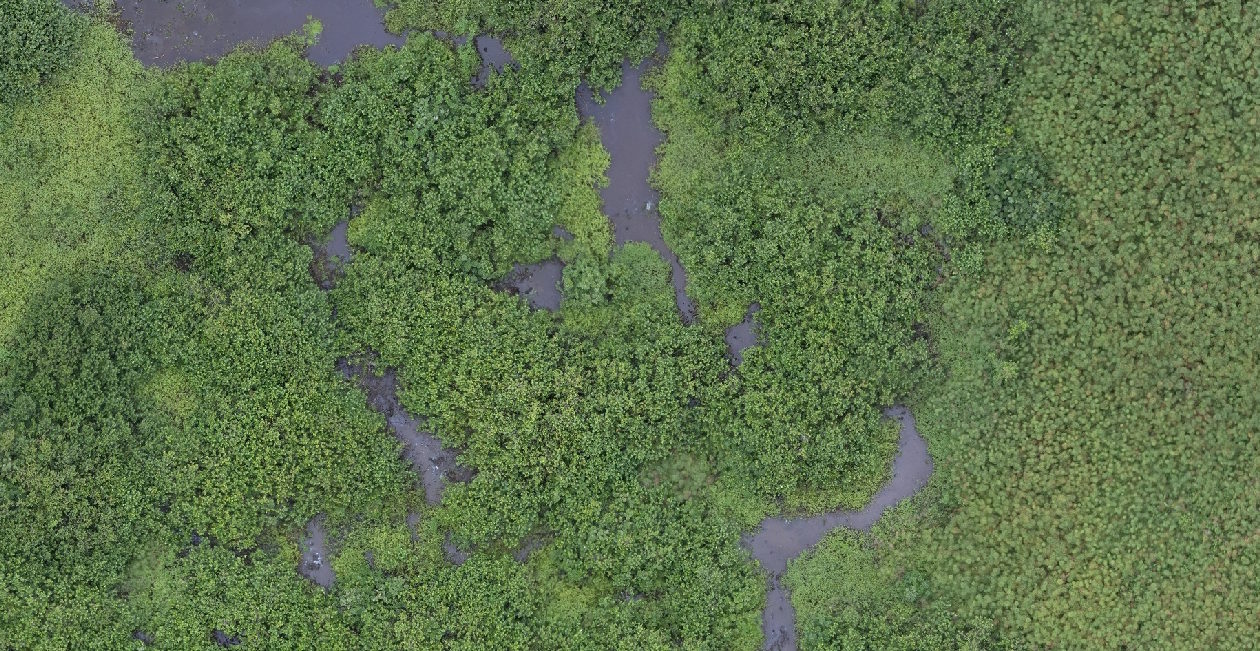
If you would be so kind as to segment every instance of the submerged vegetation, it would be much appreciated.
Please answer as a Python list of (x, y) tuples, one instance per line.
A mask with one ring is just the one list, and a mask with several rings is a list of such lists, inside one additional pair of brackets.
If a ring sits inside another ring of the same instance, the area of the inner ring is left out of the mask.
[[(391, 28), (411, 30), (405, 47), (360, 51), (332, 69), (302, 56), (318, 29), (163, 71), (140, 66), (102, 8), (78, 14), (51, 0), (0, 1), (0, 344), (0, 640), (2, 648), (209, 648), (628, 649), (758, 649), (765, 578), (740, 540), (767, 515), (862, 506), (888, 476), (898, 431), (880, 412), (898, 401), (913, 407), (938, 469), (928, 489), (865, 532), (835, 531), (787, 569), (801, 648), (1242, 648), (1257, 637), (1259, 495), (1254, 361), (1246, 331), (1256, 309), (1256, 104), (1255, 14), (1236, 4), (1186, 10), (1135, 3), (957, 0), (776, 3), (398, 0), (386, 16)], [(655, 171), (664, 238), (686, 268), (699, 319), (687, 325), (676, 310), (668, 263), (644, 242), (616, 246), (597, 194), (611, 155), (574, 108), (579, 85), (615, 87), (623, 60), (648, 57), (663, 39), (670, 49), (646, 82), (657, 96), (653, 116), (667, 138)], [(397, 373), (399, 401), (467, 467), (434, 505), (360, 385), (340, 373), (345, 363)], [(563, 260), (561, 309), (545, 312), (495, 288), (513, 265)], [(298, 573), (305, 523), (320, 515), (328, 528), (335, 582), (325, 590)], [(517, 61), (476, 86), (477, 46), (425, 32), (501, 34)], [(311, 246), (345, 219), (354, 259), (321, 289)], [(754, 305), (758, 341), (732, 369), (722, 335)]]

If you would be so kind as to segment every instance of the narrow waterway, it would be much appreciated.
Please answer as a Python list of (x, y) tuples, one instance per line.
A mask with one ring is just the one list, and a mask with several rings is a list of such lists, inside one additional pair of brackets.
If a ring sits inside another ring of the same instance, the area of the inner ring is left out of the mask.
[(423, 420), (408, 413), (401, 404), (397, 395), (397, 378), (395, 370), (390, 367), (379, 373), (371, 361), (355, 364), (343, 359), (338, 362), (338, 368), (346, 378), (357, 383), (366, 395), (368, 404), (371, 409), (386, 417), (389, 429), (403, 444), (403, 455), (420, 477), (427, 503), (435, 505), (441, 501), (443, 490), (448, 481), (466, 481), (471, 478), (471, 471), (456, 463), (457, 452), (444, 447), (440, 439), (422, 429)]
[(886, 510), (917, 493), (929, 480), (933, 467), (924, 439), (919, 435), (914, 417), (906, 407), (900, 405), (886, 409), (884, 414), (900, 423), (899, 448), (892, 467), (892, 477), (861, 511), (837, 510), (806, 518), (766, 518), (757, 532), (745, 538), (744, 543), (768, 574), (769, 588), (763, 617), (764, 649), (776, 651), (794, 651), (797, 647), (794, 612), (787, 589), (782, 585), (782, 577), (789, 561), (815, 545), (829, 532), (839, 527), (864, 531), (869, 530)]
[[(398, 397), (397, 376), (395, 368), (377, 369), (374, 355), (369, 354), (366, 359), (356, 363), (346, 359), (338, 359), (335, 365), (343, 377), (357, 385), (365, 395), (368, 407), (385, 417), (389, 430), (403, 445), (403, 456), (419, 475), (427, 503), (436, 506), (440, 501), (447, 481), (469, 481), (473, 473), (456, 462), (457, 452), (444, 447), (440, 439), (421, 428), (425, 421), (406, 412)], [(353, 259), (353, 252), (348, 240), (349, 220), (338, 222), (324, 240), (308, 241), (313, 253), (310, 271), (313, 280), (325, 291), (332, 289)], [(307, 523), (306, 533), (301, 542), (302, 558), (298, 570), (301, 575), (325, 588), (330, 588), (335, 579), (328, 555), (328, 540), (322, 516), (316, 516)], [(456, 563), (462, 563), (464, 557), (448, 543), (447, 555)], [(410, 515), (409, 525), (414, 526)]]
[(633, 66), (627, 61), (622, 64), (622, 83), (611, 93), (602, 93), (603, 104), (597, 102), (588, 86), (582, 84), (577, 91), (578, 110), (583, 119), (592, 120), (599, 129), (602, 143), (612, 159), (607, 172), (609, 184), (600, 191), (604, 212), (611, 221), (616, 244), (621, 245), (630, 242), (646, 242), (671, 265), (671, 277), (679, 312), (685, 324), (694, 322), (696, 310), (686, 291), (687, 277), (685, 270), (662, 236), (658, 211), (659, 194), (649, 183), (649, 174), (657, 163), (657, 149), (665, 138), (652, 121), (651, 105), (654, 94), (642, 87), (642, 76), (662, 60), (668, 51), (662, 41), (654, 58), (646, 60), (638, 66)]

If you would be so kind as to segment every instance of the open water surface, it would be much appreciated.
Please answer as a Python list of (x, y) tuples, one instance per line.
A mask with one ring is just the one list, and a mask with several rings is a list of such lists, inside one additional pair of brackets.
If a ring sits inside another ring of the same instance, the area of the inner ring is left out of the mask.
[(322, 516), (318, 516), (307, 523), (306, 530), (306, 535), (302, 543), (302, 553), (299, 571), (303, 576), (324, 588), (328, 588), (332, 586), (335, 576), (328, 555), (327, 535)]
[(565, 264), (558, 259), (553, 258), (542, 262), (527, 265), (519, 264), (514, 265), (513, 269), (505, 278), (495, 285), (495, 289), (522, 296), (532, 308), (553, 311), (559, 309), (562, 299), (560, 284)]

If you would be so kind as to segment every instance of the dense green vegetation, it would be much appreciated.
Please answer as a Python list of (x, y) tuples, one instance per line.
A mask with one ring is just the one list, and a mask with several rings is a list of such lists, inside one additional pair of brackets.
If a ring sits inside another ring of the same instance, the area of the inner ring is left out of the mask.
[[(886, 478), (896, 439), (880, 408), (908, 399), (929, 441), (938, 468), (931, 487), (866, 534), (838, 531), (788, 569), (802, 648), (1245, 647), (1257, 632), (1256, 526), (1260, 508), (1253, 367), (1246, 327), (1257, 308), (1256, 137), (1255, 14), (1235, 5), (1192, 10), (1079, 2), (1037, 6), (1006, 0), (750, 2), (396, 2), (391, 26), (415, 30), (404, 48), (362, 52), (331, 71), (303, 59), (307, 35), (164, 71), (142, 69), (112, 25), (51, 0), (0, 3), (0, 300), (0, 648), (214, 648), (217, 632), (247, 648), (588, 649), (755, 649), (760, 645), (764, 579), (739, 540), (766, 515), (864, 504)], [(648, 56), (664, 36), (671, 52), (648, 82), (659, 96), (654, 115), (668, 138), (656, 171), (664, 235), (687, 269), (701, 319), (687, 327), (676, 312), (668, 265), (644, 243), (615, 247), (596, 192), (610, 159), (572, 102), (579, 83), (615, 87), (623, 59)], [(400, 400), (474, 472), (433, 506), (364, 393), (336, 369), (341, 357), (397, 370)], [(563, 308), (551, 314), (492, 288), (514, 265), (555, 257), (565, 261)], [(477, 52), (422, 33), (501, 33), (521, 64), (473, 88)], [(320, 513), (329, 525), (336, 582), (327, 592), (297, 573), (303, 524)], [(330, 292), (312, 281), (312, 242), (348, 217), (354, 260)], [(756, 301), (761, 339), (732, 370), (721, 336)]]
[(702, 309), (724, 326), (740, 319), (748, 303), (759, 302), (764, 344), (746, 358), (729, 411), (716, 413), (706, 424), (714, 452), (735, 452), (721, 463), (726, 474), (755, 481), (758, 492), (813, 506), (863, 504), (881, 479), (895, 443), (878, 410), (908, 394), (929, 363), (930, 349), (922, 331), (938, 269), (965, 238), (997, 237), (1014, 230), (1012, 216), (990, 197), (986, 179), (1001, 155), (1017, 148), (1005, 126), (1010, 71), (1020, 42), (1010, 3), (937, 2), (923, 7), (894, 8), (882, 3), (753, 3), (686, 18), (673, 31), (671, 58), (654, 83), (662, 96), (657, 116), (668, 137), (657, 179), (662, 189), (663, 230), (687, 268)]
[[(8, 107), (35, 91), (41, 82), (66, 67), (74, 46), (85, 30), (87, 21), (83, 17), (64, 10), (56, 0), (4, 0), (0, 5), (0, 24), (6, 28), (0, 35), (0, 106)], [(0, 121), (7, 116), (0, 112)]]
[[(1011, 639), (1070, 648), (1249, 648), (1260, 635), (1260, 583), (1256, 539), (1260, 501), (1254, 353), (1247, 336), (1260, 308), (1253, 278), (1256, 267), (1257, 117), (1256, 55), (1248, 49), (1260, 29), (1256, 14), (1235, 5), (1177, 9), (1141, 2), (1101, 4), (1046, 3), (1035, 15), (1037, 37), (1019, 89), (1016, 129), (1044, 152), (1075, 202), (1061, 234), (1047, 251), (1004, 242), (987, 253), (983, 272), (948, 283), (932, 326), (943, 360), (940, 375), (922, 390), (917, 416), (937, 460), (936, 492), (880, 528), (871, 542), (836, 538), (794, 568), (802, 636), (815, 648), (862, 647), (849, 630), (909, 606), (929, 621), (943, 612), (999, 623)], [(821, 587), (852, 575), (869, 602), (826, 594)], [(938, 648), (926, 637), (913, 648)]]

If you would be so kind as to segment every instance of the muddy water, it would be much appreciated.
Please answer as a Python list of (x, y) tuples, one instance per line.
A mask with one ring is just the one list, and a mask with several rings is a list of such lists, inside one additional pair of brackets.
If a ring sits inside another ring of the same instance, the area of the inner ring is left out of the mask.
[(452, 540), (452, 536), (448, 533), (443, 544), (444, 556), (448, 563), (456, 566), (460, 566), (467, 560), (470, 555), (469, 553), (459, 549)]
[(308, 49), (308, 59), (325, 66), (343, 61), (357, 46), (403, 45), (403, 37), (386, 32), (383, 23), (383, 13), (369, 0), (118, 0), (117, 4), (123, 18), (133, 29), (132, 50), (143, 64), (167, 67), (181, 62), (217, 58), (231, 51), (237, 44), (249, 41), (261, 44), (302, 29), (308, 15), (322, 22), (323, 29), (317, 44)]
[(885, 415), (900, 422), (899, 450), (893, 464), (893, 476), (861, 511), (838, 510), (808, 518), (767, 518), (756, 533), (745, 538), (744, 544), (769, 574), (769, 590), (763, 618), (764, 648), (777, 651), (792, 651), (796, 649), (795, 613), (781, 580), (788, 562), (816, 544), (829, 532), (838, 527), (865, 531), (871, 528), (883, 512), (914, 494), (926, 484), (932, 472), (932, 462), (925, 442), (919, 434), (912, 413), (902, 405), (885, 409)]
[(559, 309), (563, 297), (559, 286), (565, 264), (557, 258), (529, 265), (515, 264), (511, 273), (494, 286), (496, 290), (503, 291), (523, 297), (532, 308), (553, 311)]
[(386, 417), (390, 430), (404, 445), (403, 454), (420, 476), (425, 491), (426, 501), (430, 504), (439, 504), (446, 481), (468, 481), (471, 477), (471, 471), (456, 464), (456, 451), (444, 448), (441, 441), (428, 432), (421, 430), (423, 420), (409, 415), (401, 405), (397, 396), (397, 378), (394, 369), (388, 369), (380, 376), (375, 375), (373, 364), (354, 365), (343, 359), (338, 361), (338, 367), (344, 376), (357, 382), (367, 396), (369, 407)]
[(326, 243), (313, 240), (308, 242), (314, 255), (309, 270), (312, 277), (321, 289), (328, 290), (334, 287), (338, 279), (343, 275), (345, 267), (352, 259), (353, 254), (347, 238), (348, 226), (348, 221), (341, 221), (333, 228)]
[(480, 35), (475, 38), (475, 44), (482, 62), (482, 66), (473, 82), (476, 87), (483, 88), (488, 81), (492, 70), (501, 73), (508, 65), (515, 65), (515, 60), (505, 48), (500, 39), (489, 35)]
[(318, 516), (310, 521), (306, 527), (306, 536), (302, 542), (302, 553), (299, 571), (303, 576), (324, 588), (331, 587), (335, 577), (327, 551), (327, 536), (322, 516)]
[(642, 76), (650, 67), (665, 56), (664, 43), (657, 49), (656, 60), (647, 60), (635, 68), (625, 61), (622, 67), (622, 83), (612, 94), (604, 94), (605, 103), (601, 105), (593, 97), (589, 88), (584, 84), (577, 89), (578, 112), (583, 118), (593, 120), (599, 129), (603, 146), (610, 154), (611, 162), (607, 172), (610, 185), (600, 190), (604, 211), (612, 223), (615, 240), (618, 245), (633, 241), (646, 242), (670, 264), (677, 305), (684, 322), (691, 323), (695, 317), (695, 307), (686, 292), (687, 276), (677, 257), (663, 239), (657, 207), (660, 194), (648, 183), (649, 173), (657, 163), (656, 149), (663, 141), (663, 135), (651, 120), (651, 103), (654, 95), (642, 87)]
[(229, 635), (218, 629), (214, 629), (211, 633), (211, 639), (218, 645), (222, 647), (230, 647), (239, 645), (242, 643), (240, 637), (237, 635)]
[(726, 329), (724, 337), (733, 366), (737, 367), (742, 364), (744, 350), (758, 343), (758, 336), (755, 328), (754, 315), (760, 311), (760, 305), (754, 302), (749, 307), (742, 322), (734, 325)]

